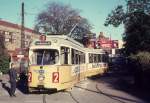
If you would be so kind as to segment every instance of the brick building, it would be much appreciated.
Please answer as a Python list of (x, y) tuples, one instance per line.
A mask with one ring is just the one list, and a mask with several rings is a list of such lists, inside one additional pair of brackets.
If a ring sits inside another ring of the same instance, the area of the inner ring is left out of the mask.
[[(20, 48), (21, 44), (21, 26), (17, 24), (11, 23), (6, 21), (0, 20), (0, 35), (3, 35), (5, 39), (5, 46), (9, 53), (13, 52), (13, 50), (14, 52), (16, 48)], [(32, 40), (36, 38), (39, 38), (39, 33), (38, 33), (31, 29), (27, 28), (25, 28), (25, 33), (24, 31), (25, 36), (24, 43), (26, 48), (27, 48)]]
[(24, 30), (24, 41), (25, 47), (22, 52), (23, 52), (24, 57), (19, 57), (21, 49), (20, 50), (21, 44), (21, 26), (17, 24), (12, 23), (2, 20), (0, 20), (0, 37), (4, 37), (4, 44), (11, 58), (10, 59), (11, 61), (9, 62), (12, 62), (16, 64), (17, 71), (20, 72), (21, 72), (27, 69), (28, 67), (28, 48), (30, 44), (33, 40), (37, 38), (37, 39), (39, 38), (40, 34), (31, 29), (25, 27)]

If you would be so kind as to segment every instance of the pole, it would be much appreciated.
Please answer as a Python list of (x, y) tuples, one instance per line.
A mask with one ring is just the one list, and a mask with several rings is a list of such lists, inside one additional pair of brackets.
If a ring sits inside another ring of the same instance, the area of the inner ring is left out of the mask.
[(72, 37), (72, 33), (75, 28), (77, 27), (78, 23), (76, 23), (69, 33), (68, 36), (71, 37)]
[(24, 37), (24, 2), (22, 2), (21, 17), (22, 18), (21, 21), (21, 52), (22, 50), (25, 46)]
[[(25, 48), (25, 43), (24, 36), (25, 38), (24, 33), (24, 2), (22, 2), (21, 7), (21, 47), (20, 54), (23, 55), (23, 48)], [(22, 72), (22, 68), (24, 63), (23, 62), (21, 58), (20, 63), (20, 74)]]

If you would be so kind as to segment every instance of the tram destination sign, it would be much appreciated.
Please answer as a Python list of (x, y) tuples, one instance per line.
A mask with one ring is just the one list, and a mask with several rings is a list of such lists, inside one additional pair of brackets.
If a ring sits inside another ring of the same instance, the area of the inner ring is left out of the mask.
[(35, 45), (51, 45), (51, 42), (49, 41), (37, 41), (36, 40)]

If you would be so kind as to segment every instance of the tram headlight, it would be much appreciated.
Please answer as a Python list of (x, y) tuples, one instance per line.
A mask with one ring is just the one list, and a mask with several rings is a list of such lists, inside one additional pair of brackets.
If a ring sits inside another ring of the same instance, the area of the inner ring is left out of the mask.
[(39, 81), (43, 81), (45, 78), (45, 76), (43, 75), (39, 75), (38, 78)]
[(53, 42), (56, 43), (57, 43), (57, 39), (54, 39)]

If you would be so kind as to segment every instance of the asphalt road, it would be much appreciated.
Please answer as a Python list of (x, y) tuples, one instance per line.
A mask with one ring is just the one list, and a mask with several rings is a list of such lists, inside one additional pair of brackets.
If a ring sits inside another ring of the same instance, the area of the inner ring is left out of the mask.
[[(21, 91), (18, 88), (16, 92), (17, 97), (11, 98), (6, 90), (9, 89), (9, 84), (7, 80), (7, 79), (2, 82), (5, 83), (5, 87), (0, 84), (0, 103), (148, 103), (148, 101), (144, 98), (143, 98), (136, 94), (139, 92), (134, 92), (132, 85), (132, 81), (126, 76), (118, 75), (112, 75), (111, 73), (104, 76), (99, 76), (91, 78), (86, 79), (77, 84), (76, 86), (71, 89), (73, 90), (59, 92), (51, 93), (41, 93), (29, 94), (25, 94)], [(129, 82), (125, 83), (127, 82), (125, 81), (131, 81)]]

